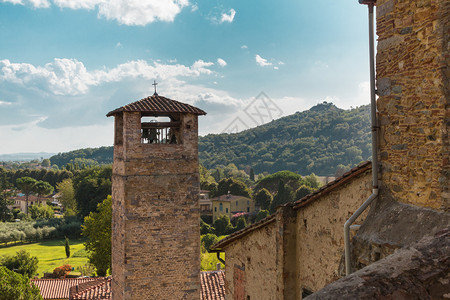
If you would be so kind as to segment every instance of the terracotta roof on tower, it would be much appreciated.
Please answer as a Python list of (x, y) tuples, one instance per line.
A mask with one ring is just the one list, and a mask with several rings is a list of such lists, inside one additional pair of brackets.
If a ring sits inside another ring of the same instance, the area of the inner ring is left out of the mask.
[(124, 111), (129, 112), (138, 112), (161, 113), (190, 113), (198, 115), (206, 115), (206, 112), (200, 109), (190, 105), (155, 94), (148, 97), (132, 103), (126, 105), (116, 109), (112, 111), (107, 114), (108, 117)]

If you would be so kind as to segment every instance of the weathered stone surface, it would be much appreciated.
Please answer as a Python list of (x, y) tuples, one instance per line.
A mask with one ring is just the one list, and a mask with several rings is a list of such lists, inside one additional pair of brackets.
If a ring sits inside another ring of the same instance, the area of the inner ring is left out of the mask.
[[(377, 26), (378, 42), (376, 68), (379, 99), (377, 105), (381, 121), (379, 153), (384, 153), (380, 158), (382, 166), (381, 180), (385, 183), (386, 188), (401, 202), (445, 211), (450, 208), (450, 200), (448, 196), (449, 178), (449, 141), (448, 137), (449, 125), (449, 72), (448, 63), (450, 58), (449, 51), (450, 5), (449, 1), (433, 0), (411, 1), (377, 0)], [(442, 182), (438, 179), (442, 177), (446, 177)]]
[(360, 269), (368, 265), (393, 253), (397, 249), (407, 246), (418, 241), (427, 235), (431, 235), (442, 230), (450, 225), (450, 214), (427, 208), (423, 208), (397, 202), (387, 193), (383, 193), (376, 201), (372, 207), (368, 216), (355, 237), (352, 239), (352, 264), (353, 270)]
[(181, 144), (141, 144), (141, 114), (133, 112), (115, 115), (116, 120), (112, 191), (113, 204), (112, 269), (113, 274), (112, 287), (113, 299), (200, 299), (200, 277), (199, 194), (198, 156), (197, 140), (197, 115), (187, 114), (181, 116), (180, 138)]
[(329, 285), (323, 289), (306, 298), (307, 299), (358, 299), (444, 299), (449, 297), (450, 285), (450, 227), (432, 236), (427, 236), (417, 243), (401, 249), (389, 256)]

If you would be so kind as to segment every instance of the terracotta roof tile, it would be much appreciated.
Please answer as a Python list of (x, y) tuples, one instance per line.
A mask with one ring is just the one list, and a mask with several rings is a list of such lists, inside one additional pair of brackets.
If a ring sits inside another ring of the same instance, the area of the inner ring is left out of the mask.
[(96, 299), (100, 300), (111, 299), (111, 276), (106, 278), (101, 278), (95, 281), (90, 282), (79, 285), (70, 289), (70, 300), (85, 300)]
[[(356, 167), (345, 173), (341, 176), (323, 186), (319, 189), (293, 203), (284, 204), (284, 206), (291, 206), (295, 209), (298, 209), (310, 203), (324, 195), (332, 191), (336, 188), (348, 182), (353, 178), (371, 169), (371, 161), (367, 161), (362, 163)], [(275, 213), (262, 220), (236, 232), (228, 236), (212, 246), (211, 247), (211, 251), (221, 251), (225, 246), (247, 234), (259, 228), (263, 227), (272, 222), (275, 221)]]
[(204, 111), (191, 105), (172, 100), (165, 97), (154, 94), (154, 95), (126, 105), (116, 109), (112, 111), (107, 114), (108, 117), (124, 111), (129, 112), (136, 112), (161, 113), (190, 113), (198, 115), (207, 115)]
[[(31, 281), (38, 286), (44, 299), (69, 299), (69, 295), (71, 300), (86, 300), (90, 299), (103, 300), (107, 300), (112, 299), (111, 294), (111, 276), (106, 278), (86, 278), (64, 279), (34, 279)], [(201, 288), (201, 300), (225, 300), (225, 271), (210, 271), (208, 272), (200, 272)]]
[(225, 271), (211, 271), (209, 272), (201, 272), (201, 295), (200, 300), (225, 300)]
[(99, 278), (68, 278), (66, 279), (32, 279), (31, 282), (35, 284), (40, 290), (41, 296), (45, 299), (69, 299), (69, 291), (71, 287), (84, 283), (91, 281), (97, 280)]

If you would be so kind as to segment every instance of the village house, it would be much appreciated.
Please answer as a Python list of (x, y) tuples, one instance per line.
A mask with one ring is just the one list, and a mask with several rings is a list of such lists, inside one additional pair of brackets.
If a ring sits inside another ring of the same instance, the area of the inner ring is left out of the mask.
[[(27, 199), (26, 195), (25, 195), (19, 191), (18, 191), (17, 195), (11, 198), (14, 202), (10, 207), (9, 205), (9, 209), (19, 209), (26, 214), (27, 210)], [(35, 195), (29, 195), (28, 198), (28, 207), (30, 207), (34, 205), (43, 205), (43, 206), (47, 205), (47, 201), (51, 202), (55, 200), (50, 196), (43, 197), (39, 197)]]
[(222, 215), (227, 215), (231, 219), (234, 214), (239, 213), (253, 213), (255, 210), (255, 206), (254, 201), (250, 198), (242, 196), (228, 194), (226, 195), (219, 196), (211, 199), (212, 202), (213, 222)]

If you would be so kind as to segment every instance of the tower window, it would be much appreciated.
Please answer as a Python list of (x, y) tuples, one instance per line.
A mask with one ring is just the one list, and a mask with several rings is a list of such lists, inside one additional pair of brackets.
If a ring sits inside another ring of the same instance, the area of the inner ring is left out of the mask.
[(142, 117), (141, 122), (141, 143), (146, 144), (181, 144), (180, 135), (180, 126), (181, 122), (174, 119), (174, 117)]

